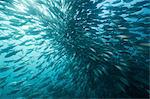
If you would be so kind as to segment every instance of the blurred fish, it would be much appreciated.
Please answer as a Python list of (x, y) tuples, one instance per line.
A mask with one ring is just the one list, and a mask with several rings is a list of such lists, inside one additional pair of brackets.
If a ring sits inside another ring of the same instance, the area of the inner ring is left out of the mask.
[(150, 47), (150, 43), (142, 43), (142, 41), (139, 45), (141, 46)]
[(4, 67), (0, 67), (0, 73), (6, 72), (7, 71), (11, 69), (11, 67), (7, 66), (2, 66)]
[(30, 74), (30, 70), (25, 69), (27, 70), (22, 72), (21, 73), (16, 75), (15, 77), (14, 75), (14, 78), (18, 78), (24, 76), (26, 76), (29, 72)]
[(19, 58), (19, 59), (14, 60), (14, 63), (16, 63), (22, 60), (26, 55), (24, 55), (24, 56)]
[(117, 37), (123, 39), (128, 39), (130, 37), (126, 35), (119, 35), (115, 37)]
[(9, 84), (8, 85), (8, 86), (15, 87), (20, 87), (26, 80), (27, 79), (16, 82), (12, 82)]
[(10, 36), (2, 36), (1, 35), (0, 40), (6, 40), (10, 39)]
[(149, 98), (149, 63), (149, 51), (150, 43), (149, 45), (150, 15), (150, 0), (0, 0), (0, 89), (2, 98), (6, 96), (14, 98), (24, 97), (28, 99), (37, 98), (45, 99), (50, 98), (128, 98)]
[(112, 4), (116, 4), (121, 2), (121, 0), (117, 0), (112, 3)]
[(8, 77), (9, 77), (9, 75), (7, 76), (0, 77), (0, 85), (6, 82)]
[(16, 72), (21, 70), (25, 68), (25, 66), (20, 66), (15, 68), (14, 68), (13, 72)]
[(13, 45), (7, 45), (9, 46), (3, 49), (1, 49), (0, 54), (5, 53), (11, 50), (16, 46), (12, 44)]
[(14, 60), (7, 60), (4, 62), (9, 63), (14, 62)]
[(37, 73), (32, 75), (30, 79), (31, 80), (32, 80), (38, 77), (45, 69), (44, 67), (43, 69), (42, 69), (38, 72)]
[(129, 3), (134, 0), (123, 0), (124, 2)]
[(19, 52), (23, 50), (19, 50), (17, 51), (13, 51), (7, 54), (6, 54), (5, 58), (7, 58), (17, 54)]
[(6, 94), (8, 95), (12, 95), (17, 93), (21, 90), (17, 89), (15, 89)]
[(6, 83), (0, 84), (0, 89), (4, 89), (4, 87), (6, 87), (8, 83), (9, 82), (4, 82)]
[(42, 66), (44, 63), (43, 61), (42, 63), (35, 67), (38, 68), (42, 68)]

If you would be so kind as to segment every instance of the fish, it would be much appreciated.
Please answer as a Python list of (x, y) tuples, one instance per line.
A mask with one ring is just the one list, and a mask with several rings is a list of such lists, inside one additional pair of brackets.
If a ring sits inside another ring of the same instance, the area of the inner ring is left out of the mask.
[(27, 97), (31, 98), (35, 98), (40, 96), (40, 93), (36, 92)]
[(150, 2), (147, 0), (143, 0), (145, 1), (140, 1), (134, 4), (133, 6), (138, 6), (136, 7), (141, 6), (142, 6), (146, 4), (149, 4)]
[(6, 81), (6, 79), (10, 76), (8, 75), (6, 76), (0, 77), (0, 82), (5, 81)]
[(10, 25), (16, 26), (19, 27), (17, 26), (22, 26), (26, 24), (27, 22), (28, 21), (24, 22), (19, 22), (18, 20), (15, 24), (15, 22), (10, 23)]
[(26, 76), (27, 73), (30, 73), (30, 69), (29, 71), (27, 68), (20, 73), (14, 76), (14, 78), (18, 78), (24, 76)]
[(49, 84), (49, 82), (45, 82), (47, 83), (44, 83), (40, 86), (37, 87), (40, 89), (42, 89), (48, 86)]
[(25, 68), (25, 66), (21, 66), (14, 68), (13, 72), (17, 72)]
[(3, 47), (3, 45), (0, 45), (0, 47)]
[(1, 35), (0, 40), (6, 40), (10, 39), (10, 36), (2, 36)]
[(21, 90), (19, 89), (15, 89), (6, 94), (8, 95), (12, 95), (17, 93)]
[(17, 39), (15, 40), (19, 40), (23, 38), (24, 36), (25, 35), (20, 35), (13, 38)]
[(149, 86), (148, 82), (149, 76), (149, 48), (150, 6), (150, 0), (0, 0), (0, 89), (2, 98), (6, 96), (6, 98), (12, 97), (13, 98), (71, 98), (136, 98), (149, 98)]
[(32, 80), (38, 77), (45, 69), (44, 67), (43, 69), (38, 72), (35, 74), (31, 76), (30, 80)]
[(25, 81), (26, 80), (22, 80), (17, 82), (12, 82), (9, 84), (8, 85), (8, 86), (13, 87), (18, 87), (22, 85)]
[(15, 60), (14, 59), (14, 63), (16, 63), (23, 59), (26, 55), (24, 55), (24, 56), (19, 58)]
[(38, 68), (42, 68), (42, 66), (44, 63), (43, 61), (42, 63), (35, 67)]
[(5, 53), (12, 50), (14, 47), (15, 49), (15, 45), (11, 44), (13, 45), (10, 45), (7, 47), (3, 49), (1, 49), (0, 54)]
[(6, 54), (5, 58), (7, 58), (17, 54), (19, 52), (23, 50), (19, 50), (17, 51), (13, 51), (7, 54)]
[(14, 60), (7, 60), (4, 62), (9, 63), (14, 62)]
[(128, 39), (130, 37), (126, 35), (117, 35), (116, 37), (123, 39)]
[(123, 30), (127, 30), (127, 28), (125, 27), (120, 27), (117, 29)]
[(0, 89), (4, 89), (4, 87), (6, 87), (8, 83), (7, 82), (0, 85)]
[(0, 72), (2, 73), (7, 71), (11, 69), (11, 67), (7, 66), (2, 66), (4, 67), (0, 67)]
[(138, 45), (146, 47), (150, 47), (150, 43), (142, 43), (142, 42)]
[(29, 40), (25, 40), (25, 41), (20, 43), (19, 45), (21, 46), (26, 44), (27, 42), (31, 42), (30, 38)]
[(121, 0), (117, 0), (112, 3), (113, 4), (117, 4), (121, 2)]
[(122, 0), (126, 3), (128, 3), (132, 1), (134, 0)]

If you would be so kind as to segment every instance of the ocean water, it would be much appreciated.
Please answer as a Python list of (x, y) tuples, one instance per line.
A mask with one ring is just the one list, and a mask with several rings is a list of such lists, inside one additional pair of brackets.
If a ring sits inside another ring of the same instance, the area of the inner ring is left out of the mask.
[(145, 98), (149, 98), (150, 92), (149, 76), (150, 64), (150, 0), (0, 0), (0, 99), (54, 99), (60, 98), (64, 99), (81, 98)]

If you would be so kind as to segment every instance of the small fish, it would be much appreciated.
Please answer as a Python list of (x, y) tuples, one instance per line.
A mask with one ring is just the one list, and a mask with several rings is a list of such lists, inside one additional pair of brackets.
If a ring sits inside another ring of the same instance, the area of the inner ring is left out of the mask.
[(17, 54), (19, 52), (23, 50), (19, 50), (17, 51), (13, 51), (7, 54), (6, 54), (5, 58), (7, 58)]
[(35, 74), (29, 79), (32, 80), (39, 76), (45, 69), (44, 67), (42, 70)]
[(15, 89), (6, 94), (8, 95), (12, 95), (17, 93), (21, 90), (19, 89)]
[(13, 72), (16, 72), (23, 69), (24, 68), (26, 67), (24, 66), (20, 66), (16, 68), (14, 68)]
[(3, 36), (5, 37), (0, 37), (0, 40), (6, 40), (10, 39), (10, 36)]
[(119, 77), (121, 82), (128, 86), (129, 86), (129, 83), (127, 79), (122, 77)]
[(12, 44), (13, 45), (7, 45), (9, 46), (3, 49), (2, 48), (0, 54), (3, 53), (5, 53), (12, 50), (15, 46), (16, 48), (16, 46)]
[(6, 82), (0, 85), (0, 89), (2, 89), (6, 86), (7, 86), (8, 83)]
[(108, 54), (103, 53), (102, 56), (108, 58), (110, 58), (110, 55)]
[(113, 31), (115, 29), (111, 28), (107, 28), (108, 31)]
[(88, 70), (90, 66), (90, 63), (88, 63), (86, 67)]
[(150, 4), (150, 1), (148, 0), (142, 0), (144, 1), (140, 1), (134, 4), (135, 5), (132, 5), (136, 7), (137, 5), (137, 7), (142, 6), (144, 6), (146, 4)]
[(29, 71), (26, 67), (26, 69), (19, 74), (18, 73), (15, 77), (14, 75), (14, 78), (18, 78), (24, 76), (30, 72), (30, 69)]
[(150, 47), (150, 43), (141, 43), (138, 45), (146, 47)]
[(89, 58), (95, 61), (97, 60), (92, 56), (89, 56)]
[(46, 77), (44, 77), (41, 82), (43, 82), (49, 80), (50, 77), (48, 76)]
[(14, 60), (6, 60), (5, 63), (10, 63), (16, 61)]
[(123, 39), (126, 39), (130, 37), (126, 35), (125, 35), (117, 35), (116, 37)]
[(111, 4), (116, 4), (121, 2), (121, 0), (116, 0)]
[(35, 67), (37, 68), (41, 68), (44, 63), (43, 61), (42, 63)]
[(18, 58), (20, 59), (14, 60), (14, 63), (16, 63), (22, 60), (26, 55), (23, 55), (25, 56)]
[(126, 3), (128, 3), (132, 1), (134, 0), (122, 0)]
[(19, 40), (24, 37), (24, 35), (21, 35), (13, 37), (17, 40)]
[(0, 48), (4, 46), (2, 45), (0, 45)]
[(38, 89), (42, 89), (48, 86), (49, 84), (49, 82), (44, 82), (46, 83), (42, 83), (38, 88)]
[(98, 71), (99, 75), (102, 75), (102, 71), (100, 69), (96, 70)]
[(32, 99), (33, 98), (37, 98), (42, 95), (40, 94), (42, 93), (36, 92), (31, 94), (27, 97), (30, 99), (31, 98)]
[(109, 51), (105, 52), (106, 54), (113, 55), (113, 52)]
[[(148, 36), (150, 32), (150, 16), (149, 18), (150, 10), (150, 0), (0, 0), (0, 65), (0, 96), (8, 98), (24, 97), (27, 98), (55, 98), (63, 96), (65, 98), (76, 97), (91, 98), (89, 97), (114, 98), (118, 98), (122, 96), (129, 98), (136, 97), (148, 97), (147, 90), (149, 86), (147, 79), (147, 76), (150, 59), (149, 58), (149, 49), (150, 45)], [(5, 64), (10, 67), (6, 69)], [(5, 76), (7, 72), (10, 76)]]
[(119, 53), (127, 55), (131, 55), (132, 54), (127, 51), (119, 51)]
[(97, 70), (94, 70), (94, 74), (98, 77), (99, 77), (99, 74)]
[(34, 49), (28, 49), (26, 53), (26, 55), (30, 54)]
[(21, 80), (23, 81), (13, 82), (11, 82), (11, 83), (7, 85), (13, 87), (18, 87), (22, 85), (25, 81), (26, 80)]
[(126, 92), (123, 85), (120, 83), (116, 83), (116, 87), (117, 87), (119, 91), (121, 91), (125, 93)]
[(5, 72), (11, 69), (9, 66), (2, 66), (4, 67), (0, 67), (0, 73)]
[(8, 75), (6, 76), (0, 77), (0, 82), (3, 81), (8, 80), (6, 79), (10, 76)]
[(38, 61), (39, 60), (45, 55), (41, 55), (38, 57)]
[(20, 45), (24, 45), (28, 42), (31, 42), (33, 40), (30, 39), (28, 40), (26, 40), (18, 45), (22, 46)]
[(127, 28), (125, 27), (118, 27), (118, 29), (123, 30), (127, 30)]
[(6, 83), (6, 79), (4, 79), (0, 81), (0, 85), (2, 85)]

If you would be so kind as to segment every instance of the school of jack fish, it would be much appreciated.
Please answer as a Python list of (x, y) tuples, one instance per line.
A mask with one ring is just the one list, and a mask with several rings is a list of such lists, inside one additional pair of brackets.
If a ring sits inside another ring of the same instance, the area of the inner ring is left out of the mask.
[(150, 0), (0, 0), (0, 99), (14, 99), (18, 98), (29, 99), (36, 98), (40, 99), (59, 98), (134, 98), (148, 98), (150, 93), (149, 79), (150, 49)]

